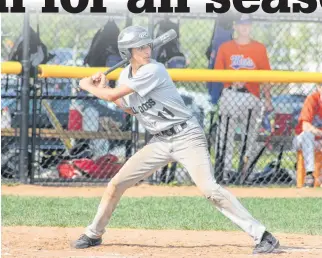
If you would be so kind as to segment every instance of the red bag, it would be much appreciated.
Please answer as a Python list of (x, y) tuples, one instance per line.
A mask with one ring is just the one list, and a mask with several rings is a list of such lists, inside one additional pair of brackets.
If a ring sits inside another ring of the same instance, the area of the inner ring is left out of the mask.
[(68, 179), (74, 179), (80, 177), (82, 177), (82, 174), (73, 166), (72, 161), (67, 161), (63, 160), (57, 165), (57, 169), (61, 178)]
[(292, 132), (292, 118), (293, 120), (292, 114), (288, 114), (278, 113), (276, 114), (275, 115), (275, 130), (273, 134), (275, 136), (290, 136)]
[(81, 131), (83, 128), (83, 118), (81, 112), (76, 109), (70, 109), (69, 113), (68, 128), (69, 131)]
[(95, 160), (87, 159), (88, 158), (81, 159), (77, 159), (70, 161), (62, 161), (57, 167), (60, 177), (68, 179), (73, 179), (79, 177), (86, 177), (100, 179), (105, 179), (114, 177), (118, 173), (122, 166), (122, 164), (117, 163), (118, 159), (115, 155), (107, 154)]

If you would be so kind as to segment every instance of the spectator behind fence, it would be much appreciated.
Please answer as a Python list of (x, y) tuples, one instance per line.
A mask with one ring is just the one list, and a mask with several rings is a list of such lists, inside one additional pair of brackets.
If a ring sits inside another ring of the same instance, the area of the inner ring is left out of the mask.
[[(241, 124), (242, 141), (244, 139), (248, 123), (247, 148), (243, 159), (247, 160), (257, 151), (254, 147), (258, 132), (262, 119), (264, 108), (260, 98), (260, 84), (251, 82), (233, 82), (231, 83), (225, 83), (219, 102), (220, 126), (217, 135), (217, 139), (220, 143), (220, 149), (223, 153), (223, 146), (225, 146), (225, 153), (221, 160), (222, 163), (219, 171), (223, 171), (223, 180), (227, 182), (232, 171), (232, 165), (234, 149), (234, 137), (238, 124)], [(234, 29), (236, 33), (236, 38), (224, 43), (219, 47), (214, 68), (217, 69), (242, 70), (270, 70), (270, 65), (265, 45), (252, 39), (250, 35), (252, 26), (252, 21), (250, 15), (241, 15), (234, 23)], [(270, 92), (270, 85), (263, 85), (265, 100), (265, 107), (268, 112), (273, 110)], [(225, 143), (225, 134), (227, 130), (226, 141)]]
[(317, 87), (317, 91), (308, 96), (305, 101), (301, 111), (295, 131), (296, 135), (293, 141), (293, 145), (296, 150), (301, 150), (303, 154), (305, 170), (306, 170), (305, 185), (307, 187), (314, 187), (314, 180), (313, 173), (315, 168), (315, 164), (314, 155), (315, 150), (322, 151), (322, 82)]

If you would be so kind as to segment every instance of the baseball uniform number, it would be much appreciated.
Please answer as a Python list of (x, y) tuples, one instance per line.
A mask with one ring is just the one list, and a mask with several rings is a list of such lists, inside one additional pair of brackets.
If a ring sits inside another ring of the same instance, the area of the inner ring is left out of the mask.
[(169, 110), (165, 107), (163, 107), (163, 112), (159, 111), (158, 114), (158, 116), (164, 119), (168, 120), (170, 119), (165, 116), (168, 115), (172, 117), (174, 117), (174, 114)]

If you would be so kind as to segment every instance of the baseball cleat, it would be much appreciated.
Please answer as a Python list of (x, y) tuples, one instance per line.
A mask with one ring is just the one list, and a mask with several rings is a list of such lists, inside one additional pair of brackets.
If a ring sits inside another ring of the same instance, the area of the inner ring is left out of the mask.
[(72, 247), (78, 249), (82, 249), (100, 245), (102, 242), (102, 238), (95, 239), (91, 238), (90, 238), (84, 234), (82, 235), (81, 235), (79, 239), (72, 243)]
[(256, 245), (253, 251), (253, 254), (267, 253), (271, 253), (271, 252), (280, 246), (279, 241), (270, 233), (266, 231), (265, 231), (262, 238), (260, 243)]
[(307, 187), (314, 187), (314, 178), (312, 174), (308, 175), (307, 174), (305, 178), (305, 182), (304, 186)]

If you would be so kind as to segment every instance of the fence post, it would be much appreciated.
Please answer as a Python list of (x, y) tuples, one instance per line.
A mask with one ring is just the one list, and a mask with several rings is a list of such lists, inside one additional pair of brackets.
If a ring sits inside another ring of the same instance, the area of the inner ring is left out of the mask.
[(29, 90), (30, 68), (30, 57), (29, 53), (30, 41), (30, 14), (27, 8), (24, 15), (23, 32), (23, 58), (21, 62), (23, 69), (23, 75), (21, 95), (21, 106), (20, 104), (21, 109), (20, 138), (20, 155), (19, 164), (20, 182), (26, 184), (27, 180), (25, 172), (28, 171), (28, 166), (29, 162), (28, 155), (28, 140), (29, 134), (28, 136), (29, 118)]
[[(149, 14), (148, 19), (148, 31), (152, 38), (154, 39), (154, 18), (152, 14)], [(145, 132), (145, 143), (146, 145), (149, 141), (151, 137), (148, 131), (146, 129)], [(152, 183), (153, 181), (153, 175), (152, 175), (148, 178), (148, 182)], [(152, 50), (152, 56), (154, 59), (154, 54)]]
[(34, 178), (36, 167), (36, 144), (37, 144), (36, 140), (37, 116), (37, 108), (38, 100), (37, 96), (39, 88), (39, 81), (37, 75), (34, 82), (33, 92), (32, 97), (33, 97), (32, 106), (32, 130), (31, 149), (31, 161), (30, 159), (31, 164), (30, 179), (30, 184), (34, 184)]
[[(152, 14), (149, 14), (148, 19), (148, 31), (152, 38), (154, 38), (154, 18)], [(149, 141), (151, 136), (150, 135), (148, 131), (146, 129), (145, 131), (145, 143), (146, 145)], [(154, 56), (152, 52), (152, 57)]]

